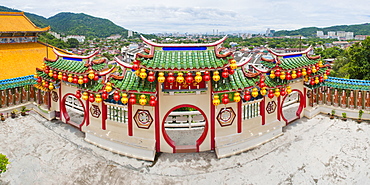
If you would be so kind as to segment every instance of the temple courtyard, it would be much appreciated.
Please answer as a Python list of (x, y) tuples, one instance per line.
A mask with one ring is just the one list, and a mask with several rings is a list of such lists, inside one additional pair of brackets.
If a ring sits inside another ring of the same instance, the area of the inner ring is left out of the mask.
[(56, 120), (47, 121), (36, 113), (30, 111), (30, 115), (13, 119), (9, 118), (0, 123), (0, 152), (7, 155), (11, 163), (8, 167), (8, 171), (1, 175), (0, 184), (141, 184), (370, 184), (370, 151), (369, 153), (370, 126), (369, 122), (363, 122), (359, 124), (354, 120), (343, 121), (339, 118), (330, 120), (328, 115), (321, 114), (312, 119), (303, 118), (283, 128), (283, 135), (254, 149), (227, 158), (217, 159), (213, 152), (178, 154), (159, 153), (155, 162), (142, 161), (113, 153), (97, 147), (84, 141), (84, 134), (76, 128)]

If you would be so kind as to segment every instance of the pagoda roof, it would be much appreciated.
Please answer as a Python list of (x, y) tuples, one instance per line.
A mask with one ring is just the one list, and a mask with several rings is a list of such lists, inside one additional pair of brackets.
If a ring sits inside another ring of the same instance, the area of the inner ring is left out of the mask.
[(155, 93), (156, 91), (156, 81), (154, 82), (150, 82), (146, 79), (142, 79), (135, 74), (135, 73), (130, 70), (125, 70), (124, 75), (123, 80), (122, 78), (113, 76), (114, 77), (110, 78), (110, 82), (112, 83), (112, 87), (113, 87), (121, 91), (127, 92), (131, 92), (150, 93)]
[(306, 50), (298, 52), (282, 53), (278, 53), (273, 51), (272, 49), (268, 48), (267, 49), (271, 54), (277, 56), (281, 57), (288, 56), (298, 55), (307, 54), (311, 49), (312, 51), (312, 47), (311, 46), (306, 49)]
[(52, 46), (45, 44), (41, 42), (36, 42), (32, 43), (18, 43), (4, 44), (0, 44), (0, 54), (1, 58), (0, 67), (0, 80), (13, 78), (30, 75), (35, 73), (35, 68), (42, 65), (43, 58), (47, 56), (49, 58), (54, 59), (57, 57), (52, 50)]
[(228, 63), (228, 59), (217, 58), (214, 50), (204, 50), (200, 51), (155, 51), (154, 55), (152, 59), (148, 58), (148, 59), (143, 58), (140, 64), (146, 68), (150, 69), (159, 70), (200, 70), (211, 69), (224, 68)]
[(278, 59), (276, 58), (270, 61), (265, 61), (267, 60), (262, 59), (261, 64), (270, 69), (275, 67), (278, 66), (285, 70), (291, 70), (309, 66), (316, 64), (318, 61), (318, 59), (311, 59), (305, 55), (302, 55), (293, 57), (286, 58), (282, 58)]
[(142, 36), (141, 35), (141, 39), (147, 44), (151, 46), (158, 47), (210, 47), (219, 45), (223, 43), (227, 38), (227, 36), (225, 36), (221, 39), (215, 42), (211, 43), (203, 43), (185, 44), (166, 44), (156, 43), (149, 40)]
[(27, 75), (29, 76), (18, 77), (9, 79), (1, 80), (0, 81), (0, 90), (8, 89), (10, 88), (21, 87), (23, 86), (36, 84), (36, 82), (33, 77), (33, 75)]
[(327, 81), (326, 79), (324, 85), (328, 87), (343, 89), (356, 90), (369, 91), (370, 89), (370, 80), (365, 80), (349, 79), (333, 77), (328, 77)]
[(235, 74), (230, 75), (226, 78), (222, 78), (218, 81), (211, 84), (213, 84), (213, 91), (216, 93), (230, 91), (236, 91), (248, 89), (253, 87), (256, 86), (256, 82), (258, 82), (259, 78), (259, 76), (251, 77), (246, 77), (242, 69), (236, 69), (234, 73)]
[(51, 68), (51, 69), (64, 72), (76, 74), (86, 74), (90, 70), (90, 66), (94, 71), (99, 71), (103, 69), (106, 65), (106, 63), (104, 62), (97, 64), (91, 65), (87, 62), (82, 60), (74, 60), (70, 58), (59, 58), (55, 61), (49, 60), (47, 59), (45, 60), (45, 64)]
[(1, 21), (0, 28), (0, 33), (8, 33), (27, 32), (45, 32), (49, 30), (50, 30), (50, 26), (44, 28), (40, 28), (38, 27), (29, 20), (24, 14), (24, 12), (0, 12), (0, 23)]

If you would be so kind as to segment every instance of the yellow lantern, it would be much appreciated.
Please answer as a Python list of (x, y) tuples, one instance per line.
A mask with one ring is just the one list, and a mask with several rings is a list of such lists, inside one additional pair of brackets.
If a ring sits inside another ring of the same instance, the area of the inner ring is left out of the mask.
[(214, 95), (214, 97), (213, 102), (212, 102), (214, 106), (216, 106), (220, 104), (220, 100), (218, 95)]
[(307, 82), (308, 82), (308, 76), (305, 76), (304, 81)]
[(307, 74), (306, 69), (304, 67), (302, 70), (302, 76), (306, 76)]
[(316, 76), (314, 81), (316, 85), (317, 84), (319, 83), (319, 78), (317, 77)]
[(46, 84), (45, 80), (42, 80), (42, 86), (45, 86), (45, 82)]
[(324, 80), (328, 79), (327, 75), (325, 73), (323, 76)]
[(254, 98), (258, 96), (259, 92), (258, 94), (258, 89), (256, 87), (252, 89), (252, 93), (251, 94), (253, 98), (254, 96)]
[(230, 68), (232, 69), (236, 69), (237, 68), (237, 64), (233, 63), (235, 64), (230, 64)]
[(165, 80), (164, 73), (163, 72), (159, 72), (158, 75), (159, 76), (157, 80), (159, 81), (157, 82), (163, 83)]
[(296, 71), (292, 71), (292, 76), (291, 74), (292, 79), (298, 78), (297, 77)]
[(240, 102), (241, 99), (240, 94), (241, 93), (236, 92), (235, 94), (234, 92), (234, 97), (233, 98), (234, 102)]
[(59, 72), (58, 75), (58, 79), (61, 80), (62, 80), (63, 74), (62, 76), (62, 72)]
[(318, 64), (320, 68), (324, 67), (322, 61), (320, 60)]
[(92, 80), (93, 78), (94, 80), (95, 75), (93, 70), (90, 70), (88, 76), (88, 78)]
[(145, 79), (147, 76), (146, 70), (144, 69), (139, 70), (141, 71), (139, 75), (141, 77), (139, 78)]
[(72, 74), (68, 74), (68, 80), (67, 78), (68, 82), (72, 83), (73, 79)]
[(280, 79), (284, 80), (286, 76), (284, 71), (282, 71), (280, 75)]
[(97, 103), (101, 103), (102, 101), (101, 95), (99, 94), (97, 94), (95, 98), (95, 102)]
[(194, 80), (198, 83), (200, 83), (202, 80), (201, 72), (196, 72), (196, 77), (195, 75)]
[(111, 84), (112, 83), (108, 82), (107, 81), (105, 89), (107, 92), (111, 92), (112, 90)]
[(54, 89), (53, 83), (50, 83), (49, 85), (49, 89), (52, 90)]
[(140, 98), (139, 102), (141, 106), (142, 104), (143, 106), (147, 103), (146, 96), (145, 95), (141, 95)]
[(128, 100), (127, 96), (128, 97), (129, 96), (125, 93), (124, 93), (120, 96), (122, 96), (121, 101), (123, 104), (127, 104)]
[(233, 60), (230, 60), (230, 64), (236, 64), (236, 60), (235, 59), (231, 59)]
[(179, 72), (177, 78), (176, 76), (176, 81), (179, 83), (183, 83), (184, 81), (183, 73), (180, 72), (180, 74)]
[(271, 71), (270, 74), (270, 78), (273, 79), (276, 77), (275, 72), (276, 71)]
[(219, 72), (218, 71), (214, 71), (213, 73), (213, 77), (212, 77), (215, 82), (216, 80), (216, 82), (220, 80)]
[(51, 77), (53, 77), (53, 70), (50, 69), (48, 75)]
[(312, 66), (312, 73), (316, 73), (317, 71), (316, 67), (314, 66)]
[(38, 78), (38, 74), (37, 71), (34, 75), (34, 78)]
[(45, 63), (43, 63), (40, 69), (43, 70), (44, 70), (46, 66), (45, 67)]
[(290, 86), (287, 86), (286, 89), (287, 94), (290, 94), (292, 91)]
[(260, 94), (263, 96), (265, 96), (267, 93), (266, 87), (262, 87), (261, 91), (260, 89)]
[(135, 75), (140, 76), (140, 70), (136, 70), (135, 73)]
[(280, 95), (280, 91), (277, 87), (275, 90), (275, 93), (274, 93), (276, 97), (279, 97)]
[(82, 85), (80, 84), (83, 84), (83, 76), (79, 76), (78, 83), (78, 84)]
[(89, 96), (88, 97), (88, 92), (83, 92), (82, 97), (83, 100), (88, 100)]

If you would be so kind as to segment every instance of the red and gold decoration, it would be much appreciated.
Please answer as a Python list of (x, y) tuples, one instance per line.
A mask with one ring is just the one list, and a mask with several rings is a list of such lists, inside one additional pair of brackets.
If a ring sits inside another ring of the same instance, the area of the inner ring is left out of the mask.
[(147, 129), (149, 129), (153, 121), (153, 119), (149, 111), (147, 110), (138, 109), (135, 114), (134, 117), (135, 122), (138, 128)]
[(220, 100), (218, 95), (214, 95), (213, 100), (212, 102), (214, 106), (216, 106), (220, 104)]
[(143, 106), (146, 105), (147, 101), (146, 96), (145, 95), (141, 95), (140, 97), (139, 104)]
[(221, 127), (229, 126), (232, 125), (233, 122), (236, 116), (236, 115), (232, 108), (230, 107), (226, 107), (228, 108), (222, 108), (218, 114), (216, 118), (219, 123)]
[(214, 71), (213, 74), (212, 79), (216, 82), (220, 80), (219, 72), (218, 71)]
[(122, 96), (121, 101), (123, 104), (127, 104), (129, 100), (128, 99), (128, 95), (125, 93), (124, 93), (120, 96)]
[(165, 82), (164, 72), (163, 74), (163, 72), (159, 72), (158, 74), (158, 78), (157, 79), (159, 83), (161, 83)]
[(240, 102), (241, 100), (240, 93), (239, 92), (235, 92), (234, 94), (233, 101), (236, 102)]

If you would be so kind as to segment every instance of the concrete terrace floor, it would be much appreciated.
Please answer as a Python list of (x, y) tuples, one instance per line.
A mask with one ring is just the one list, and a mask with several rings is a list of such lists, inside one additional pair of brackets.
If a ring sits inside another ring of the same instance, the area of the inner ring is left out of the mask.
[(6, 154), (11, 162), (7, 172), (1, 175), (0, 184), (132, 184), (271, 184), (370, 184), (370, 154), (369, 149), (370, 125), (366, 122), (359, 124), (352, 120), (345, 122), (338, 119), (330, 120), (327, 115), (319, 115), (309, 120), (304, 118), (293, 123), (284, 128), (284, 135), (256, 148), (228, 158), (217, 159), (213, 152), (207, 152), (187, 154), (160, 154), (156, 163), (126, 157), (101, 149), (84, 141), (84, 134), (76, 129), (59, 121), (47, 121), (31, 111), (31, 115), (14, 119), (9, 118), (4, 122), (0, 122), (0, 153)]

